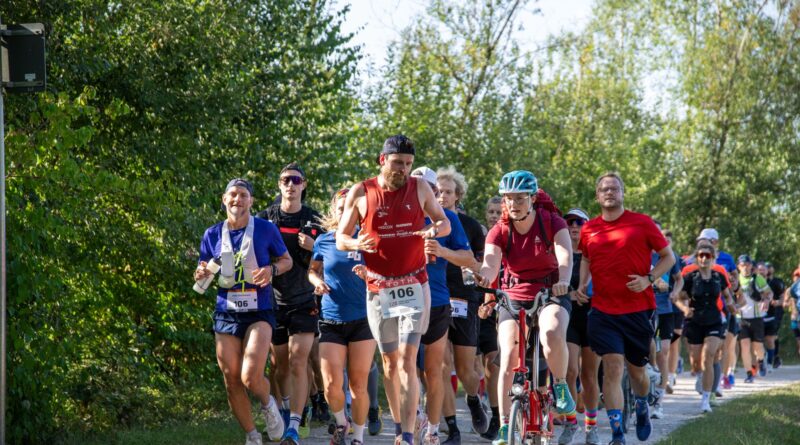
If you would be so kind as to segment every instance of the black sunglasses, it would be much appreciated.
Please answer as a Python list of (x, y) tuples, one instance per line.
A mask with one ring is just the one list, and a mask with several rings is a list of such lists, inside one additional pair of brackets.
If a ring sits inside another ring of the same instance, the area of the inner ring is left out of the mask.
[(572, 218), (574, 219), (569, 219), (566, 221), (568, 225), (569, 226), (576, 225), (580, 227), (584, 225), (587, 221), (581, 218)]
[(295, 175), (290, 175), (292, 176), (285, 176), (281, 178), (280, 179), (280, 180), (283, 185), (287, 185), (290, 183), (297, 185), (298, 185), (302, 184), (304, 180), (303, 177)]

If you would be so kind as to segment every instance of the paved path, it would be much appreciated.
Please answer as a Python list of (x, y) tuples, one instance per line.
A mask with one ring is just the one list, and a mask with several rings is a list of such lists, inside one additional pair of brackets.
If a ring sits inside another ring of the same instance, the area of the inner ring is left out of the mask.
[[(666, 396), (662, 406), (665, 414), (664, 419), (652, 420), (654, 430), (649, 440), (645, 442), (638, 442), (632, 427), (626, 439), (629, 444), (654, 444), (686, 421), (702, 416), (700, 409), (700, 397), (694, 389), (695, 378), (687, 372), (678, 376), (677, 383), (674, 394)], [(717, 400), (723, 403), (741, 396), (783, 386), (800, 381), (800, 366), (784, 366), (762, 378), (757, 378), (754, 384), (744, 384), (744, 371), (738, 369), (735, 388), (724, 391), (724, 397)], [(469, 412), (462, 397), (458, 401), (458, 421), (462, 434), (462, 444), (478, 444), (485, 445), (491, 443), (471, 432)], [(376, 444), (393, 444), (394, 439), (392, 422), (387, 409), (384, 413), (384, 430), (380, 436), (365, 436), (365, 445)], [(311, 437), (300, 442), (304, 445), (317, 444), (328, 444), (330, 439), (326, 428), (319, 427), (312, 430)], [(605, 412), (598, 412), (601, 444), (608, 443), (612, 437)], [(584, 435), (579, 432), (572, 444), (584, 444)], [(561, 433), (561, 427), (556, 427), (556, 437)], [(583, 416), (579, 414), (579, 422), (582, 426)], [(446, 436), (442, 432), (442, 441)]]

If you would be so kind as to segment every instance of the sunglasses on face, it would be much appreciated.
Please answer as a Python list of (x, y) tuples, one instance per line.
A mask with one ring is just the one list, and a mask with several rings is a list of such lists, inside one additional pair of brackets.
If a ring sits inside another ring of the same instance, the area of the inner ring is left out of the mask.
[(710, 253), (704, 252), (702, 253), (698, 253), (697, 256), (698, 259), (708, 259), (712, 258), (712, 255)]
[(289, 185), (287, 184), (291, 183), (295, 185), (299, 185), (302, 184), (304, 180), (301, 176), (292, 175), (290, 176), (285, 176), (280, 178), (280, 182), (284, 185)]
[(569, 226), (575, 225), (579, 227), (580, 227), (584, 225), (586, 221), (584, 219), (580, 218), (576, 218), (567, 220), (568, 227)]

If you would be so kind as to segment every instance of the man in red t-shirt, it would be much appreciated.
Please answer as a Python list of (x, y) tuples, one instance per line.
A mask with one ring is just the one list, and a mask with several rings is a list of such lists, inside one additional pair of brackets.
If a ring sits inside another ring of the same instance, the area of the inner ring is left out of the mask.
[[(649, 389), (649, 378), (644, 367), (649, 359), (649, 347), (654, 334), (653, 318), (656, 305), (652, 285), (656, 278), (668, 272), (676, 260), (667, 241), (649, 216), (625, 210), (623, 206), (624, 185), (621, 177), (615, 173), (608, 173), (599, 177), (596, 183), (596, 196), (602, 214), (583, 225), (579, 247), (583, 253), (578, 294), (583, 298), (588, 298), (588, 284), (591, 278), (593, 285), (592, 309), (588, 316), (587, 328), (590, 346), (602, 359), (604, 374), (603, 388), (605, 404), (612, 428), (612, 445), (625, 444), (625, 438), (621, 428), (623, 397), (621, 389), (621, 382), (625, 360), (636, 397), (636, 431), (638, 439), (644, 441), (649, 437), (651, 430), (647, 400)], [(651, 254), (654, 250), (661, 257), (651, 271)]]

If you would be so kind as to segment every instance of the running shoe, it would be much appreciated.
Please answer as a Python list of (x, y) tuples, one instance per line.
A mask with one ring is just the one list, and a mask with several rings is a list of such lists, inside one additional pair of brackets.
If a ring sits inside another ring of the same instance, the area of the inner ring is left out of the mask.
[(508, 425), (507, 424), (501, 426), (498, 432), (497, 439), (493, 440), (492, 445), (507, 445), (508, 435)]
[(277, 404), (273, 402), (260, 408), (265, 421), (265, 427), (264, 432), (267, 436), (269, 441), (277, 441), (283, 436), (285, 428), (285, 424), (281, 413), (277, 406)]
[(346, 445), (346, 438), (349, 428), (349, 423), (344, 425), (338, 425), (333, 432), (332, 437), (330, 441), (330, 445)]
[(609, 445), (625, 445), (625, 443), (624, 439), (612, 439), (609, 443)]
[(598, 428), (596, 426), (592, 426), (587, 428), (586, 432), (585, 445), (600, 445), (600, 441), (598, 432)]
[(678, 361), (676, 371), (677, 374), (681, 374), (683, 371), (683, 360), (680, 356), (678, 359)]
[(363, 445), (363, 442), (359, 440), (355, 439), (352, 439), (350, 443), (350, 445)]
[(442, 445), (461, 445), (461, 439), (460, 432), (459, 430), (455, 430), (449, 433), (447, 438), (443, 443), (442, 441)]
[(664, 416), (663, 409), (659, 400), (654, 403), (652, 412), (651, 413), (651, 418), (654, 419), (662, 419)]
[(735, 386), (735, 378), (734, 373), (731, 372), (728, 377), (729, 377), (729, 382), (731, 387)]
[(717, 401), (717, 397), (715, 393), (711, 393), (709, 399), (709, 405), (712, 407), (717, 407), (721, 404)]
[(438, 434), (436, 434), (426, 433), (424, 439), (422, 443), (424, 445), (440, 445), (440, 440)]
[(303, 425), (302, 423), (300, 426), (299, 424), (298, 431), (299, 437), (304, 439), (309, 437), (310, 433), (310, 428), (308, 424)]
[(485, 439), (492, 440), (496, 439), (500, 427), (499, 423), (499, 419), (495, 418), (496, 417), (491, 417), (489, 421), (489, 425), (487, 431), (480, 436)]
[(561, 434), (558, 439), (558, 445), (567, 445), (571, 444), (577, 431), (578, 431), (578, 427), (577, 423), (573, 424), (567, 424), (564, 428)]
[(382, 430), (382, 424), (381, 413), (380, 408), (369, 408), (368, 417), (368, 431), (369, 435), (374, 436), (379, 434)]
[(778, 369), (782, 364), (782, 360), (781, 358), (776, 356), (773, 361), (773, 369)]
[(324, 423), (329, 421), (331, 417), (328, 404), (323, 395), (319, 392), (319, 397), (317, 403), (317, 418), (319, 421)]
[(724, 397), (724, 393), (718, 389), (715, 392), (714, 390), (714, 395), (719, 398), (723, 398)]
[(556, 407), (558, 414), (565, 414), (572, 413), (575, 409), (576, 405), (569, 391), (568, 384), (564, 381), (554, 384), (554, 391), (556, 398)]
[(425, 434), (427, 430), (428, 424), (428, 420), (427, 416), (424, 412), (420, 411), (417, 415), (415, 426), (414, 438), (414, 442), (419, 444), (422, 443)]
[(288, 428), (285, 432), (281, 440), (280, 445), (299, 445), (299, 436), (297, 431), (293, 428)]
[(636, 433), (637, 437), (640, 441), (644, 441), (648, 439), (652, 430), (652, 426), (650, 422), (649, 408), (646, 402), (642, 403), (637, 402), (635, 410), (636, 412)]
[(754, 378), (752, 373), (751, 371), (747, 371), (747, 375), (745, 379), (744, 378), (744, 383), (752, 383), (754, 382)]
[(249, 436), (251, 435), (247, 435), (245, 445), (261, 445), (263, 444), (261, 435), (257, 434), (252, 437)]
[(704, 413), (709, 413), (713, 410), (712, 409), (710, 405), (710, 400), (705, 399), (707, 400), (701, 400), (701, 411)]
[(728, 375), (724, 376), (723, 375), (721, 385), (723, 388), (724, 389), (731, 389), (731, 385), (730, 380)]
[(471, 397), (468, 395), (464, 398), (470, 411), (473, 429), (479, 434), (483, 434), (487, 431), (489, 424), (489, 419), (478, 397)]
[(767, 375), (767, 368), (765, 363), (762, 359), (760, 362), (759, 360), (759, 376), (763, 377)]

